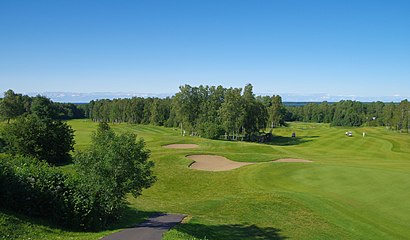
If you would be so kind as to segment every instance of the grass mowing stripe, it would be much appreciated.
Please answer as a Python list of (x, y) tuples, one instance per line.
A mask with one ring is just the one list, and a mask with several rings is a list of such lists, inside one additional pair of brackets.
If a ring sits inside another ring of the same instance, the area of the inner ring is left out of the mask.
[[(198, 137), (181, 136), (178, 129), (144, 125), (120, 124), (112, 124), (116, 132), (133, 132), (146, 139), (147, 145), (151, 150), (151, 158), (156, 164), (154, 171), (159, 178), (152, 188), (143, 191), (142, 196), (136, 199), (129, 197), (129, 207), (134, 210), (134, 217), (151, 212), (185, 213), (190, 215), (190, 219), (186, 224), (180, 225), (165, 235), (165, 240), (184, 239), (273, 239), (283, 237), (300, 239), (405, 239), (410, 237), (410, 229), (406, 226), (410, 219), (410, 161), (410, 135), (388, 131), (384, 128), (355, 128), (331, 127), (327, 124), (299, 123), (291, 123), (289, 127), (273, 129), (274, 138), (270, 144), (263, 144), (203, 139)], [(251, 161), (260, 163), (225, 172), (211, 172), (191, 170), (187, 166), (191, 161), (185, 155), (201, 153), (221, 155), (237, 161)], [(34, 239), (61, 237), (77, 239), (96, 239), (106, 233), (76, 233), (62, 230), (57, 233), (42, 227), (32, 228), (20, 236), (27, 237), (31, 231)], [(76, 149), (85, 149), (89, 144), (91, 132), (96, 129), (97, 124), (86, 120), (67, 121), (76, 131)], [(263, 162), (283, 157), (299, 158), (313, 160), (313, 163), (279, 163)], [(171, 143), (195, 143), (201, 147), (195, 149), (166, 149), (161, 146)], [(26, 229), (27, 219), (21, 219), (20, 229)], [(345, 137), (345, 131), (353, 131), (353, 137)], [(296, 132), (297, 138), (291, 139), (292, 130)], [(0, 225), (0, 230), (6, 233), (10, 231)], [(124, 219), (129, 224), (136, 220)], [(3, 224), (7, 225), (10, 220), (3, 220)], [(366, 132), (366, 136), (362, 138), (362, 132)]]

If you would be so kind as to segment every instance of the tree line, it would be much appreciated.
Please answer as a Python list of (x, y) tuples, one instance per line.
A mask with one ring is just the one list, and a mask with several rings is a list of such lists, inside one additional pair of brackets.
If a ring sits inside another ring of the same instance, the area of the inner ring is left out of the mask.
[(180, 86), (178, 93), (171, 97), (163, 98), (146, 98), (136, 97), (129, 99), (100, 100), (92, 101), (84, 106), (85, 116), (95, 121), (122, 122), (141, 124), (148, 124), (181, 128), (182, 134), (197, 135), (214, 139), (220, 138), (237, 139), (239, 136), (246, 140), (255, 140), (259, 134), (269, 128), (284, 126), (286, 122), (296, 121), (329, 123), (333, 126), (385, 126), (393, 130), (410, 132), (410, 104), (406, 99), (398, 103), (389, 103), (377, 102), (365, 103), (357, 101), (345, 100), (334, 103), (324, 102), (293, 106), (284, 106), (280, 95), (266, 96), (255, 96), (252, 85), (248, 84), (243, 88), (225, 88), (221, 86), (202, 86), (195, 87), (188, 85)]
[(404, 100), (399, 103), (384, 103), (379, 101), (368, 103), (364, 103), (357, 101), (347, 100), (343, 100), (336, 103), (321, 102), (323, 103), (310, 103), (303, 106), (286, 106), (286, 121), (301, 121), (308, 122), (329, 123), (333, 126), (384, 126), (392, 130), (403, 132), (410, 132), (410, 103), (408, 100)]
[(345, 100), (334, 103), (324, 102), (293, 106), (284, 106), (280, 95), (266, 96), (255, 96), (252, 85), (248, 84), (243, 88), (225, 88), (221, 86), (198, 86), (182, 85), (174, 96), (165, 98), (148, 98), (136, 97), (128, 99), (108, 99), (94, 100), (85, 104), (55, 103), (45, 97), (40, 96), (32, 97), (15, 93), (11, 90), (5, 91), (5, 96), (0, 102), (0, 118), (8, 120), (23, 114), (34, 113), (39, 106), (48, 105), (47, 109), (54, 117), (59, 119), (88, 118), (100, 122), (104, 121), (115, 123), (124, 122), (138, 124), (148, 124), (181, 128), (181, 134), (197, 135), (214, 139), (218, 138), (254, 140), (268, 128), (283, 126), (285, 122), (296, 121), (329, 123), (333, 126), (385, 126), (390, 129), (405, 132), (410, 132), (410, 104), (406, 99), (398, 103), (389, 103), (377, 102), (365, 103), (357, 101)]
[(86, 117), (98, 122), (104, 121), (114, 123), (119, 123), (124, 122), (136, 124), (146, 124), (172, 126), (168, 123), (170, 118), (171, 100), (169, 97), (163, 99), (159, 98), (150, 98), (135, 97), (130, 99), (118, 99), (108, 100), (110, 99), (93, 100), (86, 104), (82, 105)]
[[(32, 97), (25, 95), (17, 93), (10, 89), (4, 93), (4, 97), (0, 101), (0, 119), (7, 120), (7, 122), (22, 115), (35, 113), (39, 113), (39, 111), (43, 111), (48, 114), (53, 118), (62, 120), (82, 118), (86, 116), (82, 105), (75, 104), (71, 103), (59, 103), (51, 101), (49, 98), (39, 95)], [(40, 115), (44, 115), (41, 112)]]
[(189, 85), (180, 86), (179, 92), (170, 98), (144, 98), (136, 97), (129, 99), (100, 100), (92, 101), (84, 107), (86, 117), (96, 121), (106, 121), (115, 123), (124, 122), (141, 124), (150, 124), (171, 127), (176, 127), (181, 128), (182, 134), (197, 135), (213, 139), (221, 137), (232, 139), (238, 139), (238, 137), (248, 140), (254, 140), (259, 134), (259, 132), (267, 127), (276, 127), (284, 125), (285, 109), (282, 103), (282, 99), (279, 95), (267, 96), (255, 96), (252, 85), (248, 84), (243, 88), (225, 88), (221, 86), (203, 86), (193, 87)]

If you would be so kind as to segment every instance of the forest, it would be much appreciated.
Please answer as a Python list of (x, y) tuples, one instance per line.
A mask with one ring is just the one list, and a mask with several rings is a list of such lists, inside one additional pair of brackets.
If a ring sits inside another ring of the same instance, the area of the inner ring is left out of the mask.
[(195, 135), (215, 139), (222, 137), (236, 140), (241, 135), (241, 139), (250, 140), (256, 139), (257, 135), (267, 127), (278, 127), (285, 124), (285, 109), (282, 103), (282, 99), (279, 95), (267, 96), (255, 96), (252, 85), (248, 84), (243, 88), (225, 88), (221, 86), (205, 86), (193, 87), (189, 85), (180, 86), (180, 91), (171, 98), (159, 99), (161, 98), (142, 98), (103, 100), (91, 101), (85, 108), (85, 115), (95, 121), (123, 122), (159, 125), (170, 127), (180, 127), (183, 134)]
[(357, 101), (345, 100), (335, 103), (321, 102), (323, 103), (310, 103), (303, 106), (290, 106), (286, 107), (287, 115), (287, 121), (299, 121), (308, 122), (329, 123), (333, 126), (384, 126), (392, 130), (403, 132), (410, 132), (410, 104), (407, 99), (402, 101), (399, 103), (385, 103), (378, 101), (376, 102), (364, 103)]
[(257, 135), (267, 129), (283, 126), (288, 122), (296, 121), (325, 123), (329, 123), (333, 126), (384, 126), (395, 131), (410, 132), (410, 103), (406, 99), (399, 103), (369, 102), (363, 102), (348, 100), (344, 100), (334, 103), (325, 102), (317, 103), (300, 104), (295, 106), (287, 106), (282, 103), (282, 99), (279, 95), (267, 96), (254, 96), (252, 85), (249, 84), (243, 88), (225, 88), (221, 86), (205, 86), (193, 87), (189, 85), (181, 86), (179, 92), (170, 98), (144, 98), (118, 99), (110, 100), (106, 99), (93, 101), (83, 106), (86, 117), (96, 121), (123, 122), (142, 124), (150, 124), (171, 127), (179, 127), (188, 134), (203, 136), (209, 138), (225, 138), (236, 139), (239, 135), (251, 141)]
[[(50, 99), (44, 96), (39, 95), (32, 97), (18, 93), (16, 93), (10, 89), (3, 93), (4, 95), (3, 99), (0, 99), (0, 119), (10, 121), (10, 120), (19, 116), (24, 115), (30, 114), (36, 112), (42, 115), (47, 112), (48, 115), (53, 118), (63, 120), (83, 118), (85, 117), (84, 111), (78, 105), (71, 103), (60, 103), (51, 101)], [(37, 112), (39, 111), (42, 111), (42, 113)]]
[(43, 96), (30, 97), (25, 95), (15, 93), (11, 90), (5, 91), (5, 97), (0, 102), (0, 114), (1, 118), (8, 121), (12, 118), (37, 111), (37, 106), (46, 104), (56, 118), (62, 119), (87, 118), (100, 122), (147, 124), (180, 128), (183, 135), (194, 135), (214, 139), (237, 139), (255, 141), (268, 129), (283, 126), (288, 122), (295, 121), (329, 123), (333, 126), (384, 126), (395, 131), (410, 132), (410, 104), (407, 99), (397, 103), (372, 102), (368, 103), (349, 100), (344, 100), (335, 103), (323, 102), (286, 106), (282, 103), (282, 99), (280, 95), (266, 96), (256, 96), (253, 92), (253, 86), (249, 84), (242, 88), (226, 88), (222, 86), (198, 86), (182, 85), (174, 96), (165, 98), (147, 98), (137, 97), (121, 99), (102, 99), (83, 104), (61, 103), (56, 103)]

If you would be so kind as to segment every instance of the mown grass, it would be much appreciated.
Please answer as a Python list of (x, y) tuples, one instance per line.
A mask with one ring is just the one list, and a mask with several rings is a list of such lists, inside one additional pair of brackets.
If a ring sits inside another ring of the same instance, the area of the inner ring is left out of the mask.
[[(142, 196), (136, 199), (129, 197), (130, 210), (121, 223), (104, 232), (94, 233), (73, 232), (52, 227), (40, 222), (7, 213), (0, 213), (0, 235), (13, 232), (7, 227), (17, 221), (19, 238), (44, 239), (96, 239), (120, 228), (142, 220), (152, 212), (184, 213), (189, 215), (187, 221), (165, 234), (166, 240), (181, 239), (283, 239), (287, 238), (304, 239), (409, 239), (410, 204), (410, 136), (389, 131), (383, 128), (332, 128), (325, 124), (293, 123), (288, 128), (276, 128), (273, 132), (276, 137), (268, 144), (208, 140), (196, 137), (181, 137), (178, 129), (141, 125), (115, 124), (111, 126), (118, 132), (134, 132), (145, 139), (152, 153), (151, 158), (156, 164), (155, 170), (158, 180), (153, 187), (144, 191)], [(187, 167), (190, 162), (185, 156), (190, 154), (212, 154), (221, 155), (237, 161), (251, 161), (260, 163), (225, 172), (209, 172), (192, 170)], [(87, 120), (68, 121), (76, 131), (76, 150), (85, 150), (89, 143), (91, 134), (97, 125)], [(195, 143), (201, 146), (196, 149), (166, 149), (161, 146), (171, 143)], [(314, 163), (272, 163), (271, 160), (287, 157), (309, 159)], [(344, 136), (346, 131), (353, 131), (353, 137)], [(290, 137), (295, 130), (297, 138)], [(362, 132), (366, 132), (366, 137), (362, 137)]]

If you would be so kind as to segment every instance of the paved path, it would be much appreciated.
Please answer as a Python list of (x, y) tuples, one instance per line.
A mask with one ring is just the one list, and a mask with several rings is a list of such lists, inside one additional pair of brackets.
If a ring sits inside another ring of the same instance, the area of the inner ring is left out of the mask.
[(122, 230), (122, 231), (114, 233), (101, 239), (103, 240), (161, 240), (164, 233), (176, 225), (181, 222), (186, 215), (178, 214), (156, 214), (151, 217), (146, 221), (142, 223), (135, 227)]

